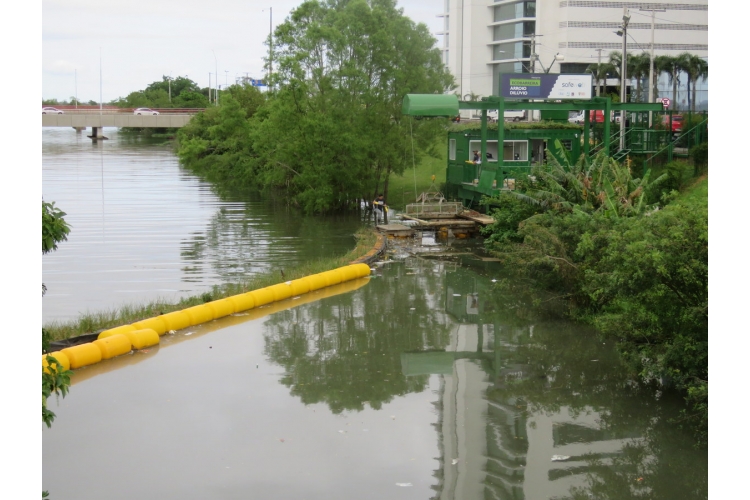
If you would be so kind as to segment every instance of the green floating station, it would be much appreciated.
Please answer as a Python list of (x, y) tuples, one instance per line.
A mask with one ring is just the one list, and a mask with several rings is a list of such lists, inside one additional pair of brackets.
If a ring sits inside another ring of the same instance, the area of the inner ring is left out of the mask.
[[(404, 97), (402, 111), (404, 115), (416, 117), (457, 117), (461, 110), (477, 110), (480, 118), (478, 122), (452, 125), (447, 138), (446, 198), (461, 201), (465, 207), (475, 207), (483, 196), (491, 196), (515, 187), (515, 178), (520, 174), (529, 174), (534, 165), (543, 163), (551, 154), (564, 164), (566, 156), (574, 162), (582, 156), (592, 157), (603, 152), (619, 161), (631, 155), (656, 155), (666, 147), (671, 154), (675, 139), (669, 128), (654, 126), (662, 123), (664, 112), (662, 103), (613, 103), (609, 97), (592, 97), (592, 75), (523, 74), (503, 75), (499, 95), (472, 101), (462, 101), (454, 94), (408, 94)], [(526, 110), (527, 116), (538, 116), (542, 120), (508, 123), (500, 121), (496, 124), (488, 120), (488, 111), (495, 111), (502, 118), (506, 110)], [(583, 123), (569, 123), (570, 112), (583, 112)], [(626, 126), (601, 118), (614, 116), (617, 111), (626, 121)], [(474, 151), (479, 153), (479, 162), (474, 161)]]

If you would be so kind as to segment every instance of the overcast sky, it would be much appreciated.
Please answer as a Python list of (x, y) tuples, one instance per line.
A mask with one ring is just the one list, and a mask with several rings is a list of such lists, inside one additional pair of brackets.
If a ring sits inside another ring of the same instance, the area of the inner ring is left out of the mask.
[[(186, 76), (204, 87), (208, 86), (209, 74), (219, 72), (219, 84), (232, 83), (236, 76), (246, 75), (260, 79), (264, 74), (263, 61), (267, 48), (264, 43), (269, 33), (272, 7), (273, 27), (279, 25), (302, 0), (207, 0), (42, 0), (42, 98), (66, 100), (77, 93), (78, 99), (100, 101), (100, 51), (101, 49), (102, 99), (107, 102), (144, 88), (164, 75)], [(443, 0), (399, 0), (398, 6), (404, 8), (404, 14), (417, 22), (425, 23), (433, 34), (441, 29), (441, 19), (436, 17), (442, 8)]]

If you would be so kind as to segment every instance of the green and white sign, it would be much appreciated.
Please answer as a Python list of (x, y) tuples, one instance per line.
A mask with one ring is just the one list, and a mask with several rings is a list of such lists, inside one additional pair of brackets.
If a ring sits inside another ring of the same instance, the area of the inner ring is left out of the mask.
[(579, 100), (592, 98), (592, 87), (593, 83), (592, 74), (502, 74), (500, 93), (503, 98), (516, 99), (544, 99), (557, 100), (572, 99)]

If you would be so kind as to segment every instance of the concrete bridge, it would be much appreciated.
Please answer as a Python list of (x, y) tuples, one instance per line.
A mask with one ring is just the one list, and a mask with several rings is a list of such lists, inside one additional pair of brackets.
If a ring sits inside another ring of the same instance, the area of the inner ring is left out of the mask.
[(113, 108), (105, 109), (72, 109), (65, 107), (57, 107), (63, 114), (49, 113), (42, 115), (42, 127), (70, 127), (78, 129), (92, 128), (91, 139), (103, 138), (102, 127), (170, 128), (179, 128), (185, 126), (193, 116), (203, 109), (157, 109), (158, 115), (136, 115), (132, 109)]

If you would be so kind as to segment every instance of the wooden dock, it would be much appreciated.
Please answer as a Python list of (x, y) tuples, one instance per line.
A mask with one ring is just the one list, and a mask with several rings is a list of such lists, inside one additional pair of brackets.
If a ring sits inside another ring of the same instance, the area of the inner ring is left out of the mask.
[(404, 219), (416, 221), (418, 224), (414, 227), (436, 229), (445, 227), (446, 228), (469, 228), (474, 227), (476, 223), (475, 221), (458, 218), (454, 218), (450, 219), (446, 218), (432, 219), (420, 219), (412, 216), (402, 215)]
[(392, 223), (387, 224), (376, 225), (377, 230), (383, 233), (389, 237), (395, 237), (400, 238), (411, 237), (415, 232), (413, 228), (400, 224)]
[(483, 225), (487, 225), (491, 224), (495, 222), (493, 218), (487, 215), (471, 210), (465, 210), (457, 215), (459, 217), (465, 219), (470, 220)]

